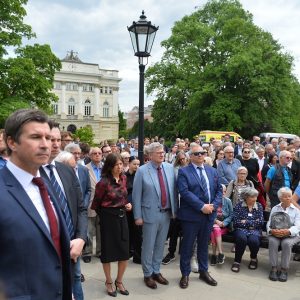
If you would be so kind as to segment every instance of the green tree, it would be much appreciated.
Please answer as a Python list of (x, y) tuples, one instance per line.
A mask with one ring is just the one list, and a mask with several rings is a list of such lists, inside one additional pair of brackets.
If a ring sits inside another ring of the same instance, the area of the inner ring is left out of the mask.
[[(156, 130), (154, 130), (153, 123), (148, 121), (146, 118), (144, 121), (144, 136), (147, 137), (151, 137), (155, 135), (156, 134)], [(139, 123), (140, 122), (136, 121), (133, 127), (130, 129), (128, 134), (129, 138), (134, 138), (138, 137), (138, 133)]]
[(153, 107), (154, 126), (158, 131), (157, 133), (166, 137), (183, 136), (192, 137), (203, 129), (237, 131), (245, 137), (264, 131), (283, 131), (297, 133), (300, 129), (299, 119), (290, 116), (298, 116), (300, 112), (300, 91), (299, 83), (292, 73), (293, 59), (289, 54), (285, 53), (281, 45), (273, 39), (271, 34), (264, 31), (253, 23), (252, 15), (244, 10), (238, 0), (211, 0), (199, 10), (177, 22), (172, 29), (172, 35), (161, 44), (166, 49), (160, 62), (149, 68), (146, 73), (147, 83), (147, 92), (156, 94), (156, 100)]
[[(53, 54), (49, 45), (41, 45), (37, 44), (24, 46), (22, 48), (22, 38), (31, 38), (35, 36), (30, 26), (23, 23), (23, 19), (26, 14), (24, 7), (28, 0), (3, 0), (0, 5), (0, 101), (0, 126), (2, 127), (5, 120), (10, 113), (19, 108), (37, 107), (49, 112), (51, 102), (57, 101), (57, 97), (51, 91), (55, 72), (61, 68), (61, 61)], [(13, 47), (16, 57), (6, 57), (8, 46)]]
[(80, 142), (83, 142), (88, 144), (92, 146), (93, 144), (94, 146), (94, 135), (95, 135), (93, 131), (91, 126), (89, 125), (82, 127), (76, 130), (75, 134), (74, 135), (75, 138), (79, 138)]

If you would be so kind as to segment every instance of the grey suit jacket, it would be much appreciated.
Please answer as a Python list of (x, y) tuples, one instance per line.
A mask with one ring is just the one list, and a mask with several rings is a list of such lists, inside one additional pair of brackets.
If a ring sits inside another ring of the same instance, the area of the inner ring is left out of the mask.
[[(87, 210), (84, 204), (80, 185), (79, 181), (76, 175), (74, 170), (70, 167), (64, 164), (59, 162), (55, 162), (57, 172), (62, 182), (65, 194), (71, 211), (73, 223), (75, 234), (74, 238), (80, 238), (86, 241), (87, 239)], [(42, 166), (40, 169), (41, 176), (47, 180), (49, 185), (51, 186), (50, 180), (48, 176)], [(54, 195), (57, 192), (53, 191)]]
[[(140, 167), (137, 171), (134, 179), (132, 196), (133, 200), (133, 211), (135, 219), (142, 219), (146, 223), (155, 223), (155, 214), (160, 210), (161, 206), (161, 194), (157, 172), (153, 168), (150, 161), (148, 163)], [(167, 186), (169, 194), (169, 198), (171, 207), (172, 216), (175, 217), (177, 208), (177, 200), (176, 181), (175, 176), (174, 169), (172, 165), (168, 163), (163, 163), (162, 165), (164, 170), (167, 181)]]

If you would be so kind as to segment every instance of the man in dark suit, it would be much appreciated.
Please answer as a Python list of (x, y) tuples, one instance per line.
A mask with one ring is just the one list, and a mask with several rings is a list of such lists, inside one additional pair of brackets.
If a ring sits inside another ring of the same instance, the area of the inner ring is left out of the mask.
[(180, 266), (182, 277), (179, 284), (181, 288), (188, 288), (189, 275), (191, 271), (190, 261), (192, 256), (194, 242), (197, 238), (197, 254), (200, 276), (198, 278), (215, 287), (218, 283), (208, 274), (208, 243), (210, 238), (210, 234), (216, 217), (216, 212), (218, 207), (222, 200), (222, 187), (216, 170), (208, 165), (204, 165), (204, 158), (205, 152), (200, 145), (193, 145), (190, 150), (190, 156), (191, 164), (186, 167), (179, 169), (177, 183), (178, 189), (181, 197), (177, 217), (181, 221), (183, 238), (181, 248)]
[(40, 177), (39, 168), (49, 160), (51, 144), (50, 137), (50, 129), (47, 116), (40, 110), (17, 110), (7, 119), (5, 127), (5, 138), (10, 158), (6, 165), (0, 172), (0, 254), (0, 279), (3, 283), (7, 298), (14, 299), (72, 300), (70, 257), (70, 242), (65, 222), (56, 198), (52, 192)]
[(71, 243), (70, 248), (70, 254), (73, 264), (73, 293), (76, 300), (80, 300), (83, 299), (83, 293), (81, 283), (81, 277), (80, 262), (79, 258), (87, 238), (87, 209), (84, 204), (80, 184), (78, 179), (73, 169), (67, 165), (57, 162), (54, 160), (60, 151), (61, 143), (61, 137), (59, 127), (53, 127), (51, 131), (51, 152), (48, 164), (40, 168), (41, 175), (46, 179), (53, 189), (55, 193), (60, 200), (61, 207), (66, 221), (70, 236)]

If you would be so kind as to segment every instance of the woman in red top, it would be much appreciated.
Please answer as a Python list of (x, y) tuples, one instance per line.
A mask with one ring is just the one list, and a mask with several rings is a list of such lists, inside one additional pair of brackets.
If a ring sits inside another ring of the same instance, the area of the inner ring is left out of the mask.
[[(117, 290), (124, 295), (129, 295), (122, 282), (124, 273), (126, 269), (129, 256), (129, 241), (128, 226), (125, 212), (131, 210), (132, 206), (127, 200), (126, 176), (122, 174), (123, 168), (123, 164), (120, 154), (110, 153), (106, 159), (102, 171), (102, 178), (97, 184), (95, 190), (95, 194), (91, 208), (96, 211), (100, 218), (101, 246), (101, 254), (100, 258), (102, 263), (106, 279), (106, 286), (108, 295), (115, 297), (117, 295), (116, 290)], [(110, 263), (111, 262), (118, 261), (118, 273), (115, 282), (115, 290), (113, 286)]]

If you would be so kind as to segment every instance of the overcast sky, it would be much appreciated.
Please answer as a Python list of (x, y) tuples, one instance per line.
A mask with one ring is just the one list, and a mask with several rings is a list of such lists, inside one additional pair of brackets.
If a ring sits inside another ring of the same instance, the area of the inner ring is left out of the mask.
[[(129, 111), (133, 106), (138, 105), (138, 86), (139, 74), (137, 58), (133, 54), (132, 46), (127, 28), (133, 21), (137, 21), (143, 9), (149, 21), (159, 27), (149, 60), (149, 65), (159, 61), (163, 53), (160, 43), (169, 37), (175, 21), (180, 20), (183, 16), (191, 14), (197, 6), (201, 6), (208, 1), (200, 0), (165, 0), (161, 1), (153, 0), (28, 0), (26, 23), (30, 24), (38, 38), (30, 42), (44, 43), (50, 44), (52, 51), (60, 58), (64, 58), (68, 50), (74, 50), (82, 61), (99, 64), (100, 68), (113, 69), (119, 70), (119, 75), (122, 79), (119, 94), (119, 104), (122, 111)], [(242, 0), (243, 7), (253, 14), (255, 24), (272, 33), (273, 37), (295, 58), (295, 74), (300, 80), (300, 41), (299, 37), (300, 19), (300, 0)], [(145, 105), (153, 103), (153, 97), (145, 97)]]

